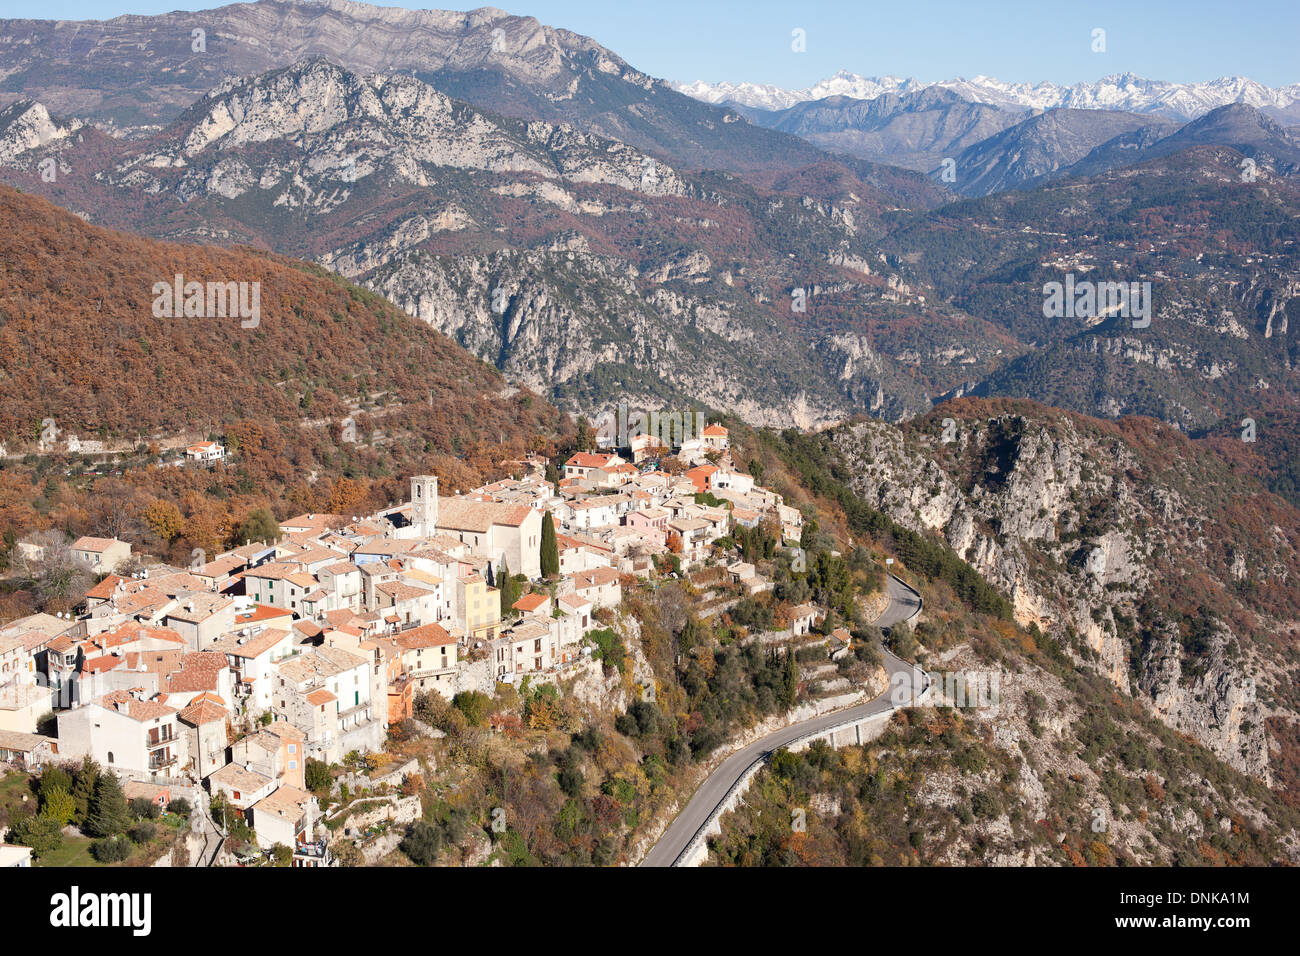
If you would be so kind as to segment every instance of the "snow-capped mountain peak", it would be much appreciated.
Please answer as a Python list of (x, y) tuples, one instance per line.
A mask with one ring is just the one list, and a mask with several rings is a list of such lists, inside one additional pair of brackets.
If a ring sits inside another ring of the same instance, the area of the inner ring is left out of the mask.
[(903, 94), (933, 87), (947, 88), (967, 100), (1012, 109), (1041, 110), (1059, 107), (1115, 110), (1157, 114), (1180, 120), (1190, 120), (1229, 103), (1242, 102), (1255, 107), (1285, 109), (1300, 100), (1300, 83), (1273, 89), (1246, 77), (1226, 77), (1198, 83), (1178, 83), (1147, 79), (1131, 73), (1114, 74), (1092, 82), (1064, 86), (1048, 82), (1010, 83), (983, 75), (968, 79), (960, 77), (933, 83), (895, 76), (866, 77), (843, 70), (803, 90), (787, 90), (773, 85), (749, 83), (706, 83), (676, 84), (678, 91), (709, 103), (731, 103), (767, 110), (785, 109), (796, 104), (836, 95), (868, 100), (887, 93)]

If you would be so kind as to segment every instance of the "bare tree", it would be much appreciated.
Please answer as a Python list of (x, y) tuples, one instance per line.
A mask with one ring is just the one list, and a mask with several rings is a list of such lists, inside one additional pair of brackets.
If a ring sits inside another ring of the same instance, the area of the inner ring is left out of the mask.
[(122, 480), (110, 478), (97, 481), (94, 486), (92, 502), (94, 527), (97, 534), (118, 539), (140, 538), (144, 530), (141, 515), (146, 504), (142, 492)]
[(660, 624), (673, 635), (678, 634), (685, 625), (688, 615), (688, 602), (681, 584), (675, 583), (663, 585), (653, 592), (652, 602), (658, 613)]
[(92, 571), (85, 563), (76, 558), (65, 535), (56, 529), (33, 533), (19, 545), (15, 571), (32, 584), (37, 597), (39, 607), (43, 610), (53, 609), (58, 610), (70, 609), (78, 603), (94, 578)]

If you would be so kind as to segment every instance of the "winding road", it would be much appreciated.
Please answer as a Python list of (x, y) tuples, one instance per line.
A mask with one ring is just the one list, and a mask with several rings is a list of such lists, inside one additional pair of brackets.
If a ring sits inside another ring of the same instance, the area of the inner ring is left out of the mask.
[[(765, 759), (777, 750), (804, 736), (842, 724), (896, 709), (892, 702), (898, 674), (907, 674), (906, 685), (918, 696), (924, 688), (926, 679), (923, 671), (885, 650), (883, 663), (889, 675), (889, 684), (885, 691), (870, 701), (784, 727), (744, 747), (727, 758), (706, 779), (639, 865), (650, 867), (670, 867), (676, 865), (695, 837), (748, 769), (759, 759)], [(921, 610), (921, 595), (893, 574), (886, 580), (890, 602), (874, 623), (883, 630), (913, 617)]]

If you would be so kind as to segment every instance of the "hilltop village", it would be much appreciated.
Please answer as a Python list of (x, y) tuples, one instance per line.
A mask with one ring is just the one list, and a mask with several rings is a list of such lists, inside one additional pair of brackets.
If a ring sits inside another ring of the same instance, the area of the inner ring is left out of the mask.
[[(196, 806), (224, 835), (234, 813), (249, 830), (249, 851), (291, 847), (293, 866), (333, 863), (318, 796), (307, 778), (309, 764), (357, 766), (385, 747), (391, 728), (409, 723), (422, 696), (492, 695), (502, 686), (555, 684), (601, 663), (601, 636), (629, 591), (707, 570), (733, 595), (755, 596), (773, 588), (733, 540), (749, 531), (799, 557), (804, 515), (734, 465), (725, 426), (681, 430), (672, 446), (641, 432), (619, 449), (603, 434), (595, 448), (553, 462), (536, 455), (504, 464), (511, 477), (447, 496), (434, 475), (411, 475), (409, 500), (369, 515), (307, 513), (280, 520), (276, 540), (254, 541), (181, 568), (158, 563), (120, 539), (83, 537), (70, 544), (74, 559), (96, 578), (75, 613), (30, 615), (0, 628), (0, 759), (33, 773), (50, 764), (88, 763), (116, 777), (133, 799)], [(805, 634), (825, 612), (805, 603), (781, 622), (791, 634)], [(220, 442), (206, 442), (185, 452), (195, 466), (217, 467), (226, 455)], [(18, 546), (28, 560), (40, 561), (45, 544), (26, 540)]]

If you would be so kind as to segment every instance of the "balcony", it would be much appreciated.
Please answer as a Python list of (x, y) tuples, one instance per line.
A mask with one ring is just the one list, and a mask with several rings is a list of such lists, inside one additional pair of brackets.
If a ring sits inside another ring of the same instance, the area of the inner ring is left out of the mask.
[(295, 865), (322, 866), (329, 866), (333, 864), (333, 858), (329, 852), (327, 842), (322, 839), (315, 843), (297, 843), (294, 848), (293, 857)]
[(164, 770), (176, 765), (177, 759), (174, 755), (166, 754), (151, 755), (148, 764), (148, 768), (151, 772)]

